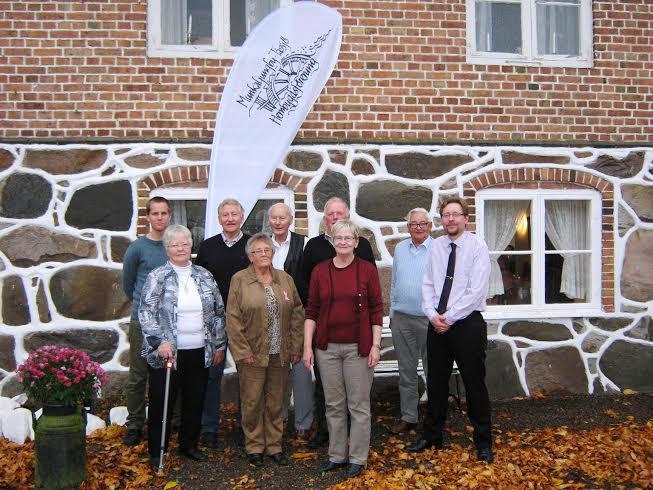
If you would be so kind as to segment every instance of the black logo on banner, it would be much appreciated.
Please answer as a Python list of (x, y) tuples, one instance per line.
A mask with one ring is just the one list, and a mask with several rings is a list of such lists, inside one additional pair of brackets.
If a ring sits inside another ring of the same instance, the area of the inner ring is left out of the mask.
[(293, 51), (287, 38), (281, 35), (277, 45), (272, 47), (261, 60), (261, 64), (256, 74), (252, 76), (241, 91), (236, 102), (248, 110), (250, 118), (253, 111), (267, 111), (269, 119), (276, 124), (281, 126), (287, 114), (292, 113), (298, 105), (303, 95), (303, 89), (320, 66), (316, 58), (330, 31), (317, 38), (312, 44)]

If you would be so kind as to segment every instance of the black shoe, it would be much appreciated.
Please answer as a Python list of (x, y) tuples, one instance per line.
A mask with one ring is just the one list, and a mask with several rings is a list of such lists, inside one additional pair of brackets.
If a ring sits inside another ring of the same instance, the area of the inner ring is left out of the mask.
[(149, 464), (151, 468), (155, 471), (158, 471), (160, 463), (160, 459), (157, 455), (157, 457), (154, 457), (150, 456), (149, 460)]
[(290, 462), (289, 459), (283, 452), (273, 454), (269, 457), (274, 460), (277, 464), (282, 466), (289, 465)]
[(137, 429), (129, 429), (126, 436), (123, 440), (123, 444), (130, 446), (138, 445), (141, 441), (142, 437), (142, 431)]
[(364, 465), (354, 464), (355, 463), (350, 463), (347, 468), (346, 474), (346, 478), (353, 478), (358, 476), (362, 473), (364, 469)]
[(247, 456), (249, 464), (253, 465), (258, 467), (263, 466), (263, 459), (262, 454), (258, 453), (248, 453)]
[(200, 442), (203, 446), (215, 449), (219, 446), (217, 433), (213, 432), (206, 432), (201, 434)]
[(420, 452), (428, 448), (442, 449), (442, 444), (433, 441), (429, 441), (425, 439), (421, 438), (409, 445), (405, 446), (404, 450), (408, 452), (414, 452), (412, 453)]
[(329, 439), (328, 431), (324, 432), (318, 431), (312, 439), (308, 443), (308, 447), (312, 449), (316, 449), (321, 447), (328, 443)]
[(348, 464), (349, 463), (345, 462), (336, 463), (329, 460), (326, 464), (323, 465), (318, 468), (318, 473), (324, 473), (332, 471), (347, 466)]
[(179, 454), (185, 458), (188, 459), (199, 462), (204, 462), (208, 459), (206, 455), (196, 449), (188, 449), (184, 450), (179, 450)]
[(492, 463), (493, 461), (493, 452), (491, 448), (492, 447), (482, 447), (477, 450), (477, 458), (479, 461), (483, 461), (488, 463)]

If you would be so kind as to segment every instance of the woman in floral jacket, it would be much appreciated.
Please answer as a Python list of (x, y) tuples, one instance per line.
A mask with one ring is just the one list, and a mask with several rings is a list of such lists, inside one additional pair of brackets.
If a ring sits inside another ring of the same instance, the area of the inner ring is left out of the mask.
[[(209, 367), (221, 363), (224, 357), (226, 345), (225, 310), (217, 285), (210, 272), (203, 268), (192, 264), (190, 260), (192, 240), (189, 230), (182, 225), (170, 225), (163, 234), (163, 242), (170, 260), (164, 265), (155, 269), (149, 274), (143, 287), (139, 314), (143, 335), (143, 348), (142, 355), (148, 363), (149, 379), (148, 446), (152, 466), (158, 466), (163, 413), (166, 360), (173, 362), (167, 420), (170, 421), (178, 386), (183, 393), (179, 439), (180, 455), (192, 460), (204, 461), (207, 457), (196, 448), (201, 428), (201, 418)], [(171, 432), (166, 426), (166, 436)]]

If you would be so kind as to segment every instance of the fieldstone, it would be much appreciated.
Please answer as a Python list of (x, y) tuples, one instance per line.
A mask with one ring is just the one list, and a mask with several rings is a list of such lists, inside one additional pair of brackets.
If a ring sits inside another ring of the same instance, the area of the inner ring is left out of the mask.
[(352, 162), (351, 170), (354, 175), (373, 175), (375, 172), (374, 166), (367, 160), (363, 158), (355, 158)]
[(211, 155), (211, 148), (195, 147), (189, 148), (178, 148), (176, 151), (178, 157), (183, 160), (194, 161), (210, 161)]
[(11, 376), (9, 379), (2, 384), (0, 395), (4, 397), (12, 398), (16, 396), (25, 392), (25, 391), (21, 383), (17, 380), (15, 376)]
[(125, 231), (130, 228), (133, 211), (132, 194), (131, 184), (125, 180), (87, 186), (76, 191), (71, 200), (65, 215), (66, 222), (77, 229), (96, 228), (113, 231)]
[(347, 160), (347, 151), (345, 150), (329, 150), (328, 153), (330, 161), (337, 164), (344, 165), (346, 165), (345, 164)]
[(128, 371), (107, 371), (108, 383), (102, 387), (102, 397), (108, 400), (116, 401), (111, 405), (116, 406), (122, 406), (126, 405), (125, 392), (125, 387), (128, 376)]
[(137, 155), (133, 155), (125, 158), (124, 161), (129, 166), (134, 168), (145, 169), (156, 167), (164, 163), (168, 155), (160, 155), (142, 154)]
[(653, 300), (653, 261), (650, 260), (653, 253), (653, 230), (638, 229), (630, 235), (627, 242), (625, 251), (621, 277), (621, 291), (623, 296), (631, 300), (644, 303)]
[(636, 314), (644, 312), (648, 311), (646, 305), (642, 306), (631, 304), (627, 304), (621, 303), (619, 311), (623, 313), (632, 313)]
[(130, 365), (130, 350), (128, 349), (124, 349), (120, 354), (118, 358), (120, 365), (128, 368)]
[(384, 241), (387, 249), (391, 256), (394, 256), (394, 252), (396, 247), (399, 243), (405, 239), (406, 238), (391, 238)]
[(43, 331), (27, 334), (24, 338), (24, 347), (30, 353), (46, 345), (56, 345), (62, 347), (68, 347), (78, 349), (84, 351), (94, 360), (100, 363), (104, 363), (111, 360), (118, 346), (119, 335), (115, 330), (99, 329), (70, 328), (68, 329), (59, 329), (55, 331)]
[(390, 292), (392, 271), (392, 267), (379, 267), (378, 270), (379, 278), (381, 285), (383, 295), (384, 313), (385, 317), (389, 314), (390, 302)]
[(597, 317), (588, 318), (591, 324), (603, 330), (608, 331), (616, 331), (625, 327), (632, 323), (632, 319), (623, 317), (611, 317), (605, 318)]
[(128, 339), (130, 323), (129, 321), (127, 322), (122, 322), (118, 324), (119, 328), (124, 332)]
[(323, 161), (323, 157), (320, 153), (305, 151), (290, 151), (286, 156), (284, 164), (289, 168), (301, 171), (317, 171), (322, 165)]
[(399, 154), (386, 154), (385, 159), (386, 167), (389, 173), (402, 177), (423, 180), (432, 179), (445, 174), (466, 163), (473, 161), (473, 158), (467, 154), (437, 155), (429, 153), (407, 152)]
[(604, 352), (600, 360), (599, 365), (602, 373), (618, 386), (621, 390), (630, 389), (641, 392), (649, 392), (653, 391), (653, 347), (641, 344), (632, 343), (624, 340), (615, 340)]
[(622, 185), (622, 194), (623, 198), (631, 207), (642, 221), (647, 222), (653, 222), (653, 186), (633, 185)]
[(349, 192), (349, 183), (347, 177), (341, 173), (328, 170), (325, 172), (319, 183), (315, 187), (313, 193), (313, 198), (315, 209), (322, 210), (327, 200), (333, 197), (339, 197), (349, 204), (350, 203)]
[(16, 267), (31, 267), (44, 262), (69, 262), (84, 258), (97, 258), (97, 248), (94, 241), (80, 239), (71, 235), (61, 233), (57, 233), (42, 227), (29, 225), (14, 230), (4, 236), (0, 245), (0, 249)]
[(607, 339), (608, 337), (597, 332), (593, 331), (587, 334), (584, 338), (582, 342), (581, 347), (584, 352), (591, 353), (596, 353)]
[(28, 301), (22, 280), (20, 276), (14, 275), (5, 277), (2, 286), (2, 316), (4, 324), (12, 326), (25, 325), (30, 323), (30, 317)]
[(16, 369), (16, 365), (14, 352), (15, 346), (15, 340), (13, 336), (9, 335), (0, 335), (0, 367), (6, 371), (11, 372)]
[(456, 177), (452, 177), (445, 182), (439, 187), (444, 190), (448, 190), (456, 188), (458, 184), (457, 181)]
[(374, 150), (359, 150), (355, 153), (361, 154), (365, 154), (371, 156), (378, 163), (380, 160), (380, 150), (376, 149), (372, 149)]
[(1, 172), (9, 168), (12, 164), (14, 160), (14, 155), (9, 151), (5, 149), (0, 149), (0, 172)]
[(502, 154), (502, 159), (504, 164), (517, 164), (532, 163), (555, 164), (563, 165), (570, 163), (570, 157), (566, 155), (540, 155), (528, 154), (520, 152), (510, 151), (504, 151)]
[(53, 195), (52, 187), (48, 181), (39, 175), (23, 173), (14, 173), (5, 180), (2, 186), (0, 200), (0, 216), (8, 218), (36, 218), (42, 216), (47, 210)]
[(499, 330), (500, 323), (495, 321), (488, 321), (486, 322), (487, 326), (487, 336), (491, 336), (496, 335), (498, 334)]
[(520, 381), (518, 371), (513, 358), (512, 349), (509, 343), (498, 341), (492, 341), (492, 348), (488, 348), (486, 352), (486, 384), (491, 400), (498, 400), (507, 399), (519, 396), (524, 396), (525, 393)]
[(409, 186), (398, 182), (387, 180), (380, 180), (362, 184), (359, 189), (356, 210), (359, 215), (377, 221), (394, 221), (398, 222), (405, 221), (406, 213), (416, 207), (430, 208), (433, 197), (433, 191), (427, 187), (415, 186)]
[(38, 287), (36, 297), (36, 303), (39, 316), (39, 320), (43, 323), (48, 323), (51, 321), (51, 317), (48, 304), (47, 296), (46, 296), (44, 283), (42, 279), (38, 279)]
[(597, 367), (598, 363), (596, 357), (588, 357), (587, 360), (588, 367), (588, 371), (592, 374), (596, 374), (597, 372)]
[(629, 229), (635, 225), (635, 221), (630, 213), (624, 206), (620, 204), (618, 208), (618, 230), (620, 237), (623, 237)]
[(540, 341), (560, 341), (569, 340), (574, 337), (565, 325), (544, 322), (524, 321), (507, 322), (502, 329), (503, 334), (513, 337), (524, 337), (528, 339)]
[(113, 236), (110, 243), (111, 259), (114, 262), (123, 262), (125, 253), (131, 242), (130, 238), (119, 236)]
[(635, 325), (635, 326), (625, 333), (626, 337), (634, 338), (647, 341), (653, 341), (653, 320), (651, 316), (647, 315), (641, 318)]
[(594, 163), (587, 165), (587, 168), (593, 169), (610, 176), (622, 178), (628, 178), (633, 177), (639, 173), (642, 168), (644, 157), (644, 152), (630, 152), (627, 156), (622, 159), (615, 158), (608, 155), (601, 155), (596, 159)]
[(588, 393), (588, 381), (583, 362), (579, 351), (574, 347), (564, 347), (529, 352), (526, 358), (525, 372), (527, 384), (530, 392), (538, 391), (550, 395), (562, 395), (571, 393), (584, 394)]
[(373, 254), (375, 260), (381, 260), (381, 255), (378, 249), (376, 242), (376, 238), (374, 233), (370, 230), (366, 228), (361, 228), (360, 232), (361, 236), (365, 238), (369, 241)]
[(572, 320), (572, 327), (577, 334), (580, 334), (585, 332), (587, 328), (586, 324), (585, 323), (582, 319), (575, 319), (577, 320)]
[(65, 269), (56, 273), (50, 280), (50, 294), (57, 310), (65, 317), (93, 321), (107, 321), (122, 318), (130, 314), (131, 308), (131, 303), (122, 291), (122, 274), (120, 270), (102, 268), (95, 266), (80, 266)]
[(76, 174), (99, 168), (107, 159), (107, 150), (97, 149), (41, 150), (35, 150), (27, 149), (22, 165), (29, 168), (37, 168), (54, 175), (69, 174)]

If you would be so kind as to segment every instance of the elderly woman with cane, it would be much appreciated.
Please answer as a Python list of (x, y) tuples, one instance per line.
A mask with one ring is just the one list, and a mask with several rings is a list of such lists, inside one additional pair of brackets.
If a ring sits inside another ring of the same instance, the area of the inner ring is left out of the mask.
[[(159, 449), (167, 447), (171, 414), (178, 388), (184, 393), (181, 402), (181, 424), (179, 432), (179, 452), (183, 457), (196, 461), (205, 461), (207, 457), (196, 448), (201, 426), (201, 418), (209, 367), (220, 363), (224, 359), (226, 343), (225, 312), (220, 293), (211, 273), (201, 267), (193, 265), (190, 260), (192, 240), (189, 230), (182, 225), (170, 225), (163, 234), (163, 243), (170, 261), (149, 273), (143, 288), (139, 313), (143, 336), (143, 354), (148, 364), (149, 378), (148, 449), (152, 466), (160, 466)], [(173, 368), (170, 385), (170, 399), (167, 404), (166, 427), (162, 427), (166, 373), (165, 364), (171, 361)], [(165, 436), (162, 442), (162, 428)]]
[[(329, 460), (317, 470), (322, 473), (347, 466), (346, 477), (350, 478), (360, 475), (366, 465), (369, 451), (371, 425), (370, 394), (374, 370), (380, 358), (380, 347), (383, 313), (383, 301), (378, 273), (374, 265), (355, 256), (354, 251), (358, 244), (360, 230), (351, 220), (337, 221), (332, 228), (332, 242), (336, 252), (336, 256), (317, 265), (311, 275), (304, 328), (304, 362), (307, 367), (312, 366), (315, 358), (321, 374), (326, 404), (326, 416), (329, 434)], [(349, 441), (347, 430), (348, 413), (350, 418)], [(314, 354), (313, 343), (317, 349)]]
[(231, 281), (227, 310), (227, 325), (230, 349), (238, 368), (240, 387), (242, 426), (245, 437), (245, 448), (250, 465), (261, 466), (263, 462), (263, 453), (267, 454), (279, 465), (289, 465), (289, 460), (282, 450), (283, 416), (283, 401), (291, 363), (296, 363), (301, 359), (303, 314), (301, 301), (292, 277), (283, 271), (274, 269), (272, 265), (274, 246), (269, 236), (263, 233), (257, 233), (248, 240), (246, 248), (251, 264), (248, 268), (235, 274)]

